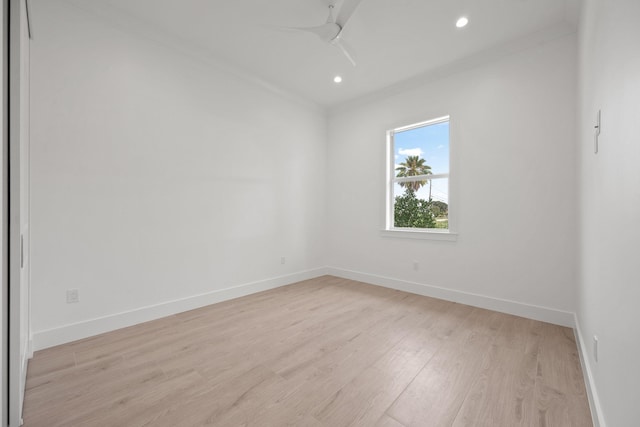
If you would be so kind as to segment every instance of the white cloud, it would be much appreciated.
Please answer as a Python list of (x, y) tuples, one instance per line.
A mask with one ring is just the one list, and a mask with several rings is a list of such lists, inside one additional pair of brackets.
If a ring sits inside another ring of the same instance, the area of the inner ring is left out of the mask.
[(437, 146), (437, 149), (441, 149), (445, 147), (443, 144), (441, 144)]
[(407, 156), (420, 156), (424, 154), (424, 151), (420, 148), (412, 148), (410, 149), (399, 149), (398, 152), (399, 154)]

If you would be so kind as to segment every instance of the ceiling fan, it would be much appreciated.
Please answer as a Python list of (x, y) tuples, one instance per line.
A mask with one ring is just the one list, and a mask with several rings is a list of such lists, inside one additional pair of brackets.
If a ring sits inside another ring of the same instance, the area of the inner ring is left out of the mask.
[(342, 4), (338, 12), (337, 17), (334, 18), (334, 9), (337, 1), (333, 0), (328, 5), (329, 11), (329, 15), (325, 24), (313, 27), (293, 28), (292, 29), (306, 32), (314, 34), (323, 41), (339, 48), (352, 65), (356, 67), (356, 57), (354, 51), (342, 37), (342, 34), (346, 25), (359, 5), (364, 0), (343, 0)]

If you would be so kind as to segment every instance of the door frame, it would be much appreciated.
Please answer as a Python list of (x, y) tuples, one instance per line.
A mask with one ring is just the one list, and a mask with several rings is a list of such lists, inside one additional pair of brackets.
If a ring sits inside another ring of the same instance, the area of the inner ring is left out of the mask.
[(28, 146), (28, 89), (29, 85), (28, 66), (28, 45), (29, 41), (28, 6), (26, 0), (9, 0), (8, 5), (9, 32), (8, 57), (8, 93), (9, 97), (8, 126), (8, 266), (8, 421), (9, 427), (16, 427), (22, 425), (22, 411), (28, 360), (30, 356), (30, 331), (28, 259), (29, 243), (28, 227), (29, 223), (28, 203), (29, 198), (28, 177), (28, 165), (29, 159)]
[(9, 115), (8, 88), (9, 78), (8, 74), (9, 20), (8, 0), (2, 0), (0, 12), (0, 39), (1, 85), (0, 124), (2, 135), (1, 139), (2, 143), (0, 170), (0, 191), (1, 197), (0, 220), (1, 225), (0, 232), (0, 278), (1, 282), (0, 293), (0, 331), (1, 335), (0, 346), (0, 377), (1, 382), (0, 395), (0, 426), (4, 427), (8, 426), (8, 319), (8, 253), (9, 249), (8, 238), (8, 199), (9, 195), (8, 154), (8, 144), (9, 128), (8, 123)]

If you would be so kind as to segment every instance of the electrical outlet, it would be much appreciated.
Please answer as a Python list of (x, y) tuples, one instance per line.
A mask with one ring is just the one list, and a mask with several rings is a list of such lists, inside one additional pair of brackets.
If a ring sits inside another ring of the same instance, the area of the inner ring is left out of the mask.
[(283, 255), (280, 260), (281, 264), (285, 264), (286, 263), (286, 259)]
[(79, 290), (77, 289), (68, 289), (66, 293), (66, 298), (67, 304), (76, 303), (80, 302), (79, 301)]
[(594, 359), (597, 363), (598, 361), (598, 337), (594, 335), (593, 338), (593, 351)]
[(418, 271), (419, 269), (419, 262), (415, 261), (413, 261), (413, 269), (414, 271)]

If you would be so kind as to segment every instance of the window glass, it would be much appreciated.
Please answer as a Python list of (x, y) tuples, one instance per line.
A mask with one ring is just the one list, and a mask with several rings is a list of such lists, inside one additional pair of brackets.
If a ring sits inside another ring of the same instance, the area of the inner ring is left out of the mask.
[(447, 230), (449, 226), (449, 160), (450, 155), (449, 138), (449, 117), (445, 117), (394, 130), (389, 132), (390, 152), (393, 160), (389, 162), (390, 187), (387, 219), (388, 229), (432, 229)]

